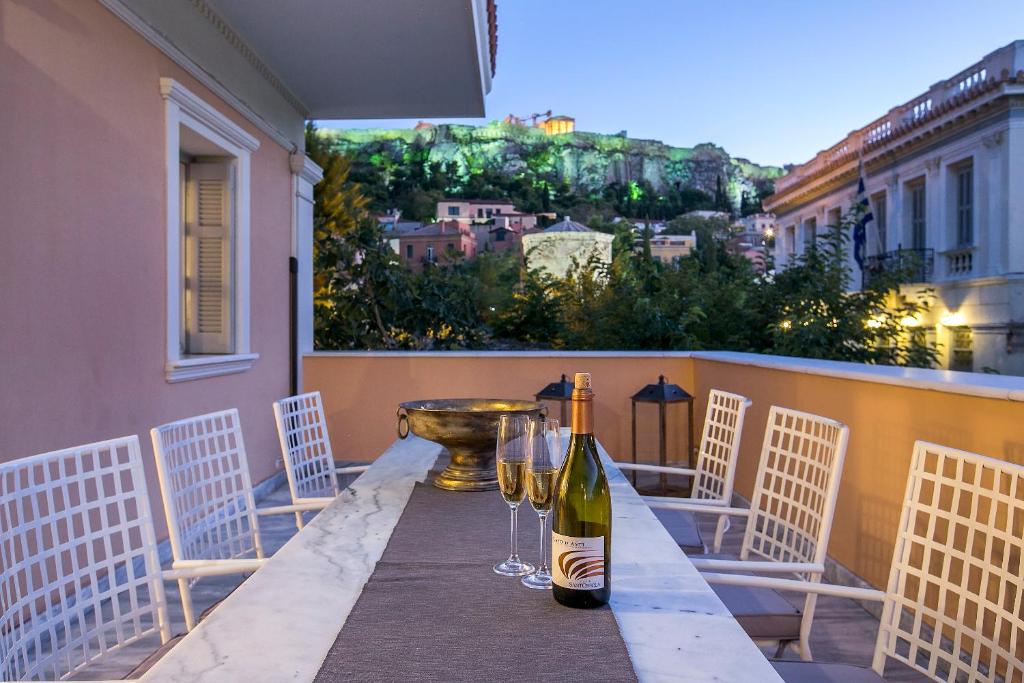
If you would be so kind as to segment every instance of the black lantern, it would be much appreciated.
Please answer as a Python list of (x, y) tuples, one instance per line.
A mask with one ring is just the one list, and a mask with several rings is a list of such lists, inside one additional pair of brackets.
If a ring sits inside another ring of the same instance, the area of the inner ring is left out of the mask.
[[(657, 403), (659, 411), (659, 465), (666, 466), (667, 462), (666, 449), (666, 404), (686, 402), (688, 410), (688, 435), (686, 460), (689, 468), (694, 468), (694, 433), (693, 403), (694, 397), (677, 385), (666, 383), (665, 377), (661, 374), (657, 384), (649, 384), (632, 396), (632, 462), (637, 463), (637, 402)], [(659, 476), (662, 493), (666, 492), (667, 476), (663, 473)], [(633, 484), (636, 485), (636, 471), (633, 470)]]
[(562, 373), (560, 381), (549, 384), (535, 395), (536, 401), (556, 401), (561, 404), (560, 413), (560, 426), (564, 427), (569, 425), (567, 423), (568, 418), (567, 409), (568, 403), (571, 399), (574, 383), (567, 380), (566, 375)]

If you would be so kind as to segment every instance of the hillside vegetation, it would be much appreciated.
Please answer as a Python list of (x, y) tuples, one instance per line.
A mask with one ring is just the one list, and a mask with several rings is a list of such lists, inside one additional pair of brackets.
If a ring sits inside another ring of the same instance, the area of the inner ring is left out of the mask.
[(374, 211), (398, 207), (408, 219), (431, 219), (437, 199), (453, 196), (512, 199), (520, 210), (532, 212), (553, 211), (585, 217), (593, 214), (668, 219), (693, 209), (719, 209), (745, 214), (760, 209), (759, 199), (771, 192), (774, 179), (784, 173), (780, 167), (762, 166), (733, 156), (711, 143), (689, 148), (674, 147), (658, 141), (582, 132), (550, 136), (536, 128), (495, 122), (481, 127), (445, 124), (421, 129), (376, 129), (318, 130), (317, 135), (327, 149), (347, 155), (352, 161), (352, 179), (360, 184)]

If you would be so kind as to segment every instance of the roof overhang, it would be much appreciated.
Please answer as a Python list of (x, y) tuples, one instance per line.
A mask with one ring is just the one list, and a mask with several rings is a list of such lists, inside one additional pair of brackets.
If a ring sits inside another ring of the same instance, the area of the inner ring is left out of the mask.
[(493, 0), (393, 0), (367, 2), (363, 0), (308, 0), (284, 2), (277, 0), (205, 0), (211, 6), (301, 104), (307, 117), (318, 119), (477, 117), (484, 116), (484, 96), (490, 91), (496, 36)]

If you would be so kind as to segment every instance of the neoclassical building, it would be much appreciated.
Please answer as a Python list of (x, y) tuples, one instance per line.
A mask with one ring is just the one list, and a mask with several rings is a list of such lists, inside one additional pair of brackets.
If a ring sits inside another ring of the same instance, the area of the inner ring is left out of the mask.
[(778, 233), (775, 244), (776, 267), (788, 266), (856, 201), (861, 167), (874, 220), (867, 225), (863, 270), (850, 255), (854, 287), (859, 287), (876, 274), (895, 267), (908, 272), (904, 296), (925, 296), (930, 290), (934, 297), (929, 315), (906, 323), (924, 328), (941, 346), (941, 364), (948, 369), (1024, 375), (1024, 39), (994, 51), (976, 63), (884, 114), (776, 181), (776, 191), (763, 205), (777, 216)]

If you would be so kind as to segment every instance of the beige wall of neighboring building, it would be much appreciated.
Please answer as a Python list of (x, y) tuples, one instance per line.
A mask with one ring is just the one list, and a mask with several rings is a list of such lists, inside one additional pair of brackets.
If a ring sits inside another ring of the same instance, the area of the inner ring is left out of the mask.
[[(239, 408), (254, 482), (274, 474), (279, 451), (270, 402), (289, 393), (288, 289), (294, 190), (288, 151), (268, 137), (97, 2), (0, 2), (0, 67), (6, 90), (17, 92), (0, 106), (3, 158), (0, 164), (0, 321), (0, 358), (4, 358), (0, 398), (0, 461), (128, 434), (140, 434), (151, 496), (157, 506), (160, 495), (147, 431), (154, 425), (231, 406)], [(162, 76), (175, 79), (261, 142), (251, 157), (251, 273), (250, 347), (260, 358), (243, 373), (168, 384), (165, 374), (167, 314), (165, 102), (159, 89)], [(154, 514), (159, 536), (164, 536), (164, 515)]]
[[(923, 439), (1024, 464), (1024, 440), (1015, 429), (1021, 415), (1024, 380), (1016, 377), (980, 377), (963, 374), (733, 353), (583, 352), (470, 352), (462, 353), (359, 353), (315, 354), (306, 358), (306, 384), (323, 393), (332, 442), (338, 458), (361, 460), (377, 457), (395, 438), (395, 411), (401, 401), (447, 397), (529, 397), (565, 372), (592, 371), (596, 389), (596, 434), (615, 459), (630, 459), (630, 396), (661, 373), (694, 395), (698, 440), (709, 389), (718, 388), (747, 395), (754, 402), (746, 417), (736, 483), (738, 493), (750, 498), (769, 408), (773, 404), (824, 415), (850, 425), (851, 432), (829, 550), (833, 558), (876, 587), (885, 586), (914, 440)], [(641, 460), (655, 461), (657, 418), (652, 405), (641, 418)], [(670, 454), (683, 452), (684, 408), (676, 407), (678, 417), (670, 423)]]
[(689, 256), (696, 247), (697, 238), (695, 232), (688, 235), (668, 235), (652, 237), (650, 241), (651, 257), (665, 263), (672, 263), (675, 259)]

